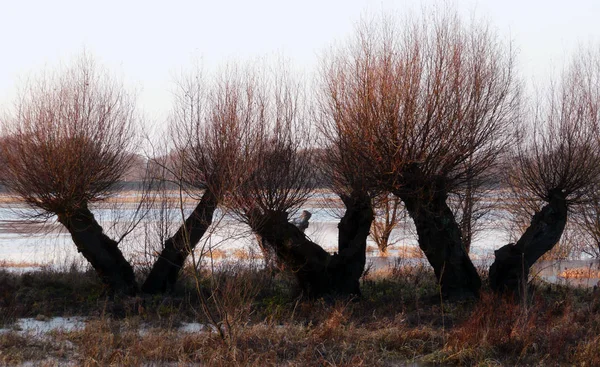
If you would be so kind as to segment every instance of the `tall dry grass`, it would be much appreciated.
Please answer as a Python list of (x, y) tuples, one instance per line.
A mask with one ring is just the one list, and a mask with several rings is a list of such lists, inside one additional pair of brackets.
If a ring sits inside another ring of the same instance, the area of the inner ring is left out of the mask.
[[(4, 325), (8, 329), (15, 318), (36, 316), (39, 312), (49, 316), (87, 315), (88, 319), (84, 330), (56, 331), (38, 337), (15, 330), (0, 334), (0, 366), (17, 364), (93, 366), (116, 365), (132, 366), (149, 365), (269, 366), (274, 365), (307, 366), (373, 366), (402, 365), (412, 361), (450, 365), (599, 365), (598, 348), (600, 344), (600, 292), (589, 289), (577, 289), (554, 285), (538, 284), (524, 305), (483, 291), (480, 301), (450, 304), (440, 301), (438, 283), (429, 266), (404, 260), (384, 271), (372, 271), (363, 278), (361, 299), (299, 299), (290, 286), (293, 282), (280, 273), (274, 277), (258, 269), (214, 268), (215, 274), (200, 273), (200, 287), (207, 299), (220, 300), (218, 305), (211, 300), (208, 304), (214, 314), (227, 317), (234, 337), (222, 338), (214, 327), (205, 326), (201, 332), (184, 332), (179, 329), (182, 323), (194, 321), (207, 326), (210, 321), (202, 312), (194, 279), (185, 273), (178, 287), (168, 296), (150, 296), (109, 299), (100, 293), (102, 286), (91, 273), (39, 273), (24, 275), (0, 272), (0, 289), (11, 289), (0, 294), (4, 314), (9, 308), (15, 316)], [(67, 299), (79, 301), (79, 306), (68, 306)], [(219, 315), (219, 306), (227, 310)]]

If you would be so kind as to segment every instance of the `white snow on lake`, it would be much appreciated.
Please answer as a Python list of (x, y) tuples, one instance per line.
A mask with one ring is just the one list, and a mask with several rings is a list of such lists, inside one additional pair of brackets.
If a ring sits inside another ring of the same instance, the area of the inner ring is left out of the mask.
[[(68, 233), (52, 217), (43, 223), (27, 220), (26, 215), (31, 213), (21, 206), (13, 204), (4, 204), (0, 209), (0, 263), (5, 262), (5, 267), (12, 271), (23, 272), (36, 269), (35, 264), (47, 265), (62, 269), (68, 268), (72, 264), (86, 266), (86, 261), (77, 251)], [(149, 210), (136, 227), (131, 230), (132, 224), (136, 222), (135, 205), (125, 204), (119, 206), (105, 204), (92, 210), (97, 220), (112, 239), (119, 239), (124, 233), (131, 232), (120, 242), (120, 247), (128, 259), (134, 264), (146, 264), (151, 263), (162, 242), (159, 233), (164, 233), (164, 224), (170, 225), (168, 233), (173, 233), (182, 221), (182, 216), (188, 215), (194, 209), (190, 204), (185, 207), (183, 213), (177, 208), (171, 208), (166, 211)], [(238, 257), (240, 253), (253, 253), (260, 256), (261, 252), (254, 235), (246, 224), (242, 223), (232, 214), (216, 210), (212, 226), (196, 248), (197, 255), (211, 253), (217, 262)], [(328, 251), (335, 252), (337, 247), (337, 224), (343, 212), (339, 204), (332, 200), (332, 194), (322, 192), (318, 197), (310, 200), (305, 207), (299, 210), (309, 210), (312, 215), (306, 234), (312, 241), (321, 245)], [(503, 212), (491, 212), (486, 219), (486, 226), (475, 236), (471, 249), (471, 256), (476, 264), (484, 266), (493, 258), (493, 251), (509, 242), (508, 225)], [(398, 224), (392, 233), (391, 240), (395, 244), (391, 249), (387, 258), (381, 258), (374, 242), (370, 238), (368, 255), (374, 267), (393, 265), (397, 258), (409, 250), (417, 248), (417, 238), (410, 217)], [(25, 263), (18, 267), (11, 268), (10, 263)], [(546, 271), (543, 276), (551, 277)]]

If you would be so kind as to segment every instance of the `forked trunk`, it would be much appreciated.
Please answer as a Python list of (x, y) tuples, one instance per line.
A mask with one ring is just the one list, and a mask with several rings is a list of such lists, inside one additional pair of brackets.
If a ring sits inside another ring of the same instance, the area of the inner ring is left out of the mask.
[(133, 295), (137, 292), (137, 286), (132, 266), (124, 257), (118, 246), (117, 242), (111, 239), (103, 233), (102, 227), (98, 224), (90, 210), (85, 206), (75, 210), (71, 213), (58, 215), (59, 222), (64, 225), (69, 232), (79, 252), (85, 257), (95, 270), (103, 282), (110, 287), (111, 292)]
[(549, 202), (537, 213), (533, 217), (530, 225), (516, 244), (508, 244), (495, 251), (495, 260), (489, 271), (490, 285), (493, 290), (499, 293), (509, 293), (520, 296), (525, 292), (530, 267), (542, 256), (553, 248), (560, 239), (566, 225), (568, 209), (565, 194), (558, 190), (553, 190), (549, 196)]
[(147, 278), (142, 287), (142, 291), (153, 294), (164, 292), (173, 287), (176, 282), (180, 272), (188, 255), (195, 247), (211, 224), (215, 210), (217, 206), (217, 198), (211, 191), (207, 189), (194, 210), (174, 235), (165, 241), (163, 249), (154, 264)]
[(351, 196), (342, 198), (348, 209), (338, 225), (339, 233), (338, 253), (331, 255), (321, 247), (308, 239), (298, 227), (288, 222), (287, 214), (278, 212), (261, 213), (257, 212), (248, 214), (252, 228), (275, 252), (280, 262), (295, 275), (303, 291), (310, 297), (317, 297), (329, 294), (346, 295), (360, 295), (359, 280), (363, 273), (366, 260), (366, 243), (373, 217), (370, 199), (367, 195), (352, 194)]

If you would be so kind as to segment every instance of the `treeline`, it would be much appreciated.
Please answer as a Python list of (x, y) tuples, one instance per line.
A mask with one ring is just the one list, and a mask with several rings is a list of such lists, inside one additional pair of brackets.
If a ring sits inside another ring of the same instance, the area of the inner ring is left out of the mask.
[[(233, 211), (295, 277), (307, 296), (360, 294), (359, 280), (365, 268), (367, 240), (375, 217), (374, 207), (385, 198), (395, 198), (414, 222), (420, 246), (436, 274), (444, 297), (454, 299), (478, 297), (482, 282), (468, 254), (478, 211), (487, 191), (498, 186), (509, 188), (517, 211), (529, 213), (531, 220), (516, 243), (500, 247), (489, 273), (492, 290), (519, 294), (525, 287), (530, 267), (559, 241), (571, 212), (591, 220), (598, 215), (599, 151), (600, 52), (580, 51), (558, 79), (541, 93), (544, 97), (527, 104), (516, 69), (514, 48), (502, 42), (486, 23), (466, 23), (454, 12), (435, 12), (396, 24), (391, 17), (360, 23), (351, 38), (325, 52), (310, 89), (285, 65), (229, 65), (209, 76), (197, 70), (178, 80), (167, 133), (151, 145), (164, 148), (157, 155), (141, 158), (135, 154), (142, 138), (133, 94), (85, 55), (65, 69), (42, 76), (25, 86), (15, 108), (3, 121), (1, 184), (40, 213), (56, 217), (71, 235), (76, 247), (113, 291), (131, 294), (165, 292), (173, 286), (189, 254), (209, 229), (217, 207)], [(146, 281), (138, 285), (131, 265), (124, 257), (116, 240), (106, 235), (89, 206), (114, 194), (114, 186), (128, 178), (134, 168), (153, 179), (202, 192), (193, 211), (164, 242)], [(340, 221), (337, 253), (329, 254), (288, 219), (322, 186), (338, 195), (346, 210)]]

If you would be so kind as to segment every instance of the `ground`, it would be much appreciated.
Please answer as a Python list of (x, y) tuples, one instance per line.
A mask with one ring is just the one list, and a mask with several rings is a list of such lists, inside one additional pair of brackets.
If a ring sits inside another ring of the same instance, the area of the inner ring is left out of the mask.
[[(83, 272), (75, 268), (63, 271), (47, 269), (31, 273), (18, 274), (0, 270), (0, 365), (62, 365), (208, 365), (223, 366), (240, 365), (343, 366), (402, 365), (425, 366), (433, 364), (456, 365), (571, 365), (600, 366), (600, 290), (537, 283), (523, 303), (497, 298), (485, 289), (480, 300), (454, 304), (442, 302), (434, 276), (427, 266), (399, 262), (394, 267), (368, 272), (362, 282), (362, 298), (305, 300), (295, 290), (292, 277), (232, 265), (212, 273), (187, 271), (177, 289), (165, 296), (108, 297), (92, 272)], [(70, 318), (78, 323), (45, 332), (32, 330), (23, 325), (26, 320), (37, 320), (38, 325), (45, 325), (57, 317)]]

